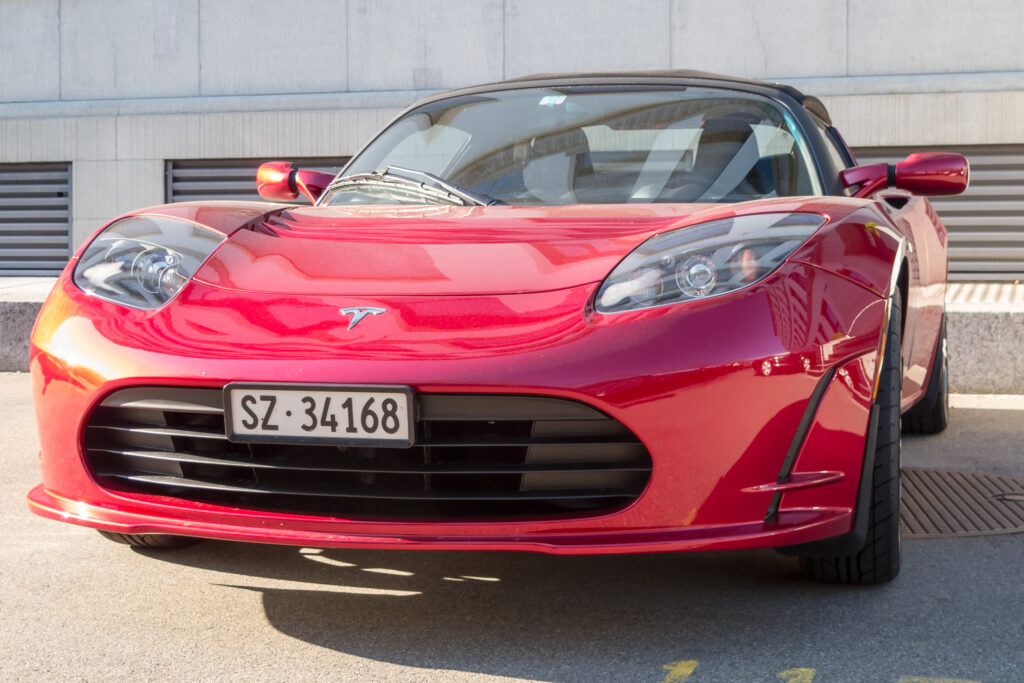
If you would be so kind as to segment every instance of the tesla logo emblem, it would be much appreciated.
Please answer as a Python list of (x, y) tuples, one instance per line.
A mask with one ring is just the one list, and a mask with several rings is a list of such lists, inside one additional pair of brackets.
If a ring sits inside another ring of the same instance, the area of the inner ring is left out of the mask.
[(342, 315), (348, 315), (352, 316), (351, 320), (348, 326), (349, 330), (353, 329), (362, 319), (368, 315), (379, 315), (386, 312), (387, 309), (374, 307), (352, 307), (339, 309)]

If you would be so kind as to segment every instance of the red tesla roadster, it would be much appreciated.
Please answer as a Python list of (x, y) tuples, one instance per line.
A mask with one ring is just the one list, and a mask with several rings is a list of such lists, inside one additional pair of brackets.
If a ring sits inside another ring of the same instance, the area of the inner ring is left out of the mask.
[[(696, 72), (533, 76), (435, 95), (407, 109), (334, 177), (275, 161), (259, 168), (260, 195), (280, 203), (193, 202), (146, 208), (117, 218), (98, 231), (71, 260), (41, 312), (32, 337), (31, 360), (43, 482), (27, 496), (33, 513), (96, 528), (107, 538), (137, 546), (170, 547), (203, 538), (328, 547), (527, 550), (571, 554), (681, 551), (770, 547), (798, 556), (812, 578), (851, 583), (887, 582), (899, 573), (900, 433), (941, 431), (948, 415), (944, 311), (947, 232), (924, 196), (961, 193), (968, 184), (968, 163), (958, 154), (916, 154), (897, 164), (858, 166), (820, 101), (786, 86)], [(303, 209), (287, 203), (301, 194), (314, 202)]]

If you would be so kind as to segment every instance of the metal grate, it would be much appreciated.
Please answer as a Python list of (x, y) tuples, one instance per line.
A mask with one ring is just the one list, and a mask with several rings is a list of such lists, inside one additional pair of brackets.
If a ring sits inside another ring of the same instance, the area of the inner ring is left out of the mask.
[(26, 163), (22, 164), (0, 164), (0, 276), (49, 276), (59, 274), (70, 256), (70, 163)]
[(976, 472), (914, 468), (903, 468), (901, 531), (905, 536), (935, 538), (1024, 532), (1024, 479)]
[(147, 388), (126, 389), (112, 394), (91, 414), (85, 437), (87, 460), (98, 481), (109, 488), (254, 509), (340, 517), (432, 519), (490, 519), (597, 514), (621, 507), (638, 497), (650, 478), (651, 460), (643, 444), (623, 425), (586, 405), (572, 401), (538, 396), (423, 394), (416, 395), (416, 444), (410, 448), (231, 443), (225, 436), (222, 390), (213, 389)]
[(939, 148), (863, 148), (854, 150), (859, 164), (900, 161), (913, 152), (946, 151), (964, 154), (971, 163), (970, 187), (962, 196), (934, 198), (930, 200), (949, 232), (949, 280), (954, 281), (1007, 281), (1024, 280), (1024, 145), (1000, 145)]
[[(206, 159), (202, 160), (170, 160), (165, 163), (166, 202), (177, 202), (201, 200), (260, 200), (256, 187), (256, 171), (260, 164), (274, 159)], [(336, 174), (348, 161), (350, 157), (318, 157), (314, 158), (287, 158), (299, 167)]]

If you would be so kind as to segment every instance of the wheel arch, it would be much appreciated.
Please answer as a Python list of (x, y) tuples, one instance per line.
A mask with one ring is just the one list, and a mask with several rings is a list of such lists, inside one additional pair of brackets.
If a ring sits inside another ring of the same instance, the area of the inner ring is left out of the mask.
[[(848, 212), (834, 211), (828, 223), (792, 255), (790, 259), (827, 270), (869, 289), (882, 298), (889, 298), (897, 287), (908, 285), (905, 273), (909, 273), (907, 240), (874, 205), (861, 205), (854, 207), (844, 207)], [(900, 292), (906, 294), (906, 288)]]

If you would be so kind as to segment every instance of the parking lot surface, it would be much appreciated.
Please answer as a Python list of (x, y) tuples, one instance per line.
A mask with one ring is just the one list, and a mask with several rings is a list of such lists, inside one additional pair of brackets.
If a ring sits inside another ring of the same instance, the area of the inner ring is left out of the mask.
[[(837, 587), (805, 581), (796, 561), (770, 551), (589, 557), (558, 557), (521, 553), (325, 550), (209, 542), (170, 552), (138, 551), (107, 541), (90, 529), (43, 520), (27, 512), (23, 495), (38, 482), (37, 443), (26, 374), (0, 373), (0, 516), (5, 534), (0, 548), (0, 670), (5, 680), (346, 680), (787, 681), (1018, 682), (1024, 679), (1024, 534), (904, 541), (904, 571), (894, 583), (878, 587)], [(904, 465), (1024, 475), (1023, 404), (995, 399), (988, 404), (961, 398), (945, 435), (904, 439)]]

